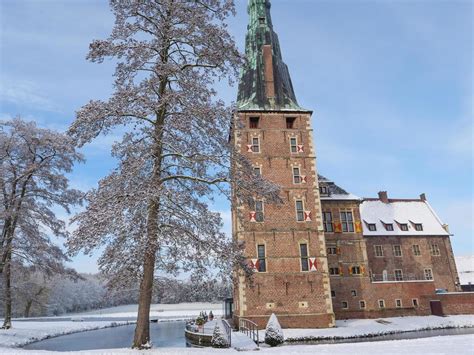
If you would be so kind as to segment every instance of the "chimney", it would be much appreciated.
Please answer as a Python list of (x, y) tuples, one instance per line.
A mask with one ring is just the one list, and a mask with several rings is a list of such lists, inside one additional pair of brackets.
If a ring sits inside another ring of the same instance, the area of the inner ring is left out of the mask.
[(380, 200), (384, 203), (389, 203), (388, 198), (388, 196), (387, 191), (380, 191), (378, 194)]
[(421, 193), (423, 194), (420, 194), (420, 200), (424, 202), (426, 201), (426, 197), (425, 193)]

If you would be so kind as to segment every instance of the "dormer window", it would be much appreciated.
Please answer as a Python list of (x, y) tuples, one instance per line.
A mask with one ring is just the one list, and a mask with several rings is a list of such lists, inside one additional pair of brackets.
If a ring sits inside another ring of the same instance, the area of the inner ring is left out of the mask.
[(319, 188), (321, 196), (322, 195), (326, 195), (328, 194), (328, 190), (327, 186), (320, 186)]
[(408, 231), (408, 225), (406, 224), (401, 224), (399, 225), (401, 230), (402, 231)]
[(415, 230), (418, 231), (423, 231), (423, 227), (422, 224), (416, 223), (415, 224)]
[(286, 120), (286, 128), (288, 129), (292, 129), (294, 128), (294, 124), (296, 119), (295, 117), (287, 117)]
[(249, 128), (253, 129), (257, 129), (259, 126), (259, 117), (250, 117), (249, 120)]
[(370, 223), (366, 226), (368, 226), (368, 230), (371, 231), (376, 231), (376, 225), (372, 223)]
[(393, 225), (394, 224), (384, 224), (386, 230), (388, 231), (392, 231), (394, 230)]

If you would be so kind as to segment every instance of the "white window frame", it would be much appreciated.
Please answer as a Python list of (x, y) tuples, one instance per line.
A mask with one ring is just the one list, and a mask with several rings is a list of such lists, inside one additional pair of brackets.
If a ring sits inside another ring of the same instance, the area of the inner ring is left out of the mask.
[[(258, 137), (252, 137), (251, 140), (251, 147), (252, 153), (256, 153), (254, 154), (260, 153), (260, 138)], [(257, 142), (257, 144), (254, 143), (254, 140), (258, 141)]]
[(427, 280), (431, 281), (434, 280), (433, 275), (432, 269), (430, 268), (425, 268), (424, 271), (424, 279)]
[[(265, 216), (264, 210), (265, 212), (264, 201), (262, 200), (255, 200), (255, 204), (254, 208), (255, 214), (255, 222), (259, 223), (263, 223), (265, 220)], [(258, 211), (257, 208), (257, 203), (261, 203), (261, 211)], [(258, 217), (257, 217), (260, 212), (262, 217), (260, 221)]]
[[(292, 174), (293, 184), (301, 184), (301, 172), (300, 167), (292, 167)], [(297, 171), (297, 175), (295, 175), (295, 170)]]
[[(295, 203), (296, 221), (299, 222), (305, 222), (305, 218), (304, 211), (305, 211), (304, 200), (302, 199), (297, 199), (296, 201), (295, 199)], [(300, 212), (302, 213), (302, 218), (301, 220), (299, 219), (298, 202), (301, 202), (302, 208)]]
[[(395, 299), (395, 306), (396, 308), (400, 308), (404, 307), (402, 305), (402, 299)], [(398, 304), (398, 300), (400, 304), (399, 306)]]
[(437, 243), (430, 243), (430, 255), (433, 256), (439, 256), (441, 255), (439, 247)]
[[(307, 242), (305, 241), (306, 242), (302, 242), (298, 243), (299, 250), (300, 256), (300, 271), (303, 272), (308, 272), (310, 271), (309, 258), (309, 246)], [(301, 253), (301, 246), (304, 245), (306, 246), (306, 256), (303, 256)], [(303, 259), (306, 259), (307, 269), (308, 270), (303, 270)]]
[[(345, 211), (340, 211), (340, 217), (342, 232), (345, 233), (355, 233), (354, 220), (354, 214), (352, 210), (343, 210)], [(346, 230), (344, 230), (344, 224), (346, 224)], [(348, 216), (350, 216), (350, 220), (348, 220)], [(344, 214), (345, 218), (342, 218)]]
[[(297, 137), (290, 137), (290, 153), (293, 154), (297, 154), (298, 152), (298, 142)], [(294, 141), (294, 145), (293, 143)]]
[[(385, 309), (386, 308), (385, 301), (384, 299), (380, 299), (376, 302), (378, 303), (378, 307), (381, 309)], [(381, 305), (382, 302), (382, 307)]]
[(414, 256), (421, 256), (421, 249), (419, 245), (420, 244), (413, 244), (412, 247), (412, 249)]
[[(383, 245), (374, 245), (374, 249), (375, 257), (384, 257), (384, 254)], [(381, 253), (380, 254), (379, 256), (378, 249), (379, 248)]]
[[(266, 251), (266, 244), (264, 243), (257, 243), (256, 245), (257, 259), (260, 264), (260, 260), (264, 259), (265, 270), (263, 271), (258, 270), (259, 273), (263, 273), (268, 272), (267, 254)], [(263, 246), (264, 250), (264, 255), (262, 259), (259, 255), (259, 246)], [(259, 266), (260, 268), (260, 265)]]
[[(323, 223), (324, 231), (327, 233), (333, 233), (334, 231), (332, 219), (332, 212), (330, 211), (324, 211), (322, 212), (323, 216)], [(327, 215), (328, 213), (330, 217), (330, 218), (329, 222), (326, 217)]]
[(416, 298), (412, 298), (412, 303), (413, 307), (419, 307), (419, 300)]
[[(404, 279), (403, 274), (403, 270), (401, 269), (395, 269), (394, 272), (394, 277), (395, 281), (403, 281)], [(400, 273), (400, 277), (397, 277), (397, 272), (399, 271)]]
[[(360, 309), (364, 309), (366, 308), (366, 304), (365, 300), (360, 300), (359, 303), (359, 307)], [(363, 307), (362, 305), (363, 303)]]
[[(347, 301), (341, 301), (341, 308), (344, 309), (349, 309), (349, 302)], [(346, 305), (346, 307), (343, 306), (344, 302)]]
[[(396, 257), (402, 257), (403, 255), (402, 249), (401, 245), (393, 245), (393, 255)], [(400, 248), (399, 249), (399, 255), (397, 255), (397, 249), (396, 247)]]

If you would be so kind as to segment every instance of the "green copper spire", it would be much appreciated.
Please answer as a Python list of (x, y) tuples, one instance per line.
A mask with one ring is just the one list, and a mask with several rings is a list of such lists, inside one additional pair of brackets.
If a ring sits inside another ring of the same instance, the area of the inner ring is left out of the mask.
[(238, 95), (238, 110), (304, 110), (297, 103), (288, 69), (282, 59), (278, 37), (273, 29), (270, 12), (270, 0), (249, 0), (248, 4), (249, 24), (247, 29), (245, 54), (247, 61), (242, 70), (240, 79)]

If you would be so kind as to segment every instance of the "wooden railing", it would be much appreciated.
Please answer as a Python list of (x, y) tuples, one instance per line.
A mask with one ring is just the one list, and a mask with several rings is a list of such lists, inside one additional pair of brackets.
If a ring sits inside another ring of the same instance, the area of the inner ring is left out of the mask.
[(239, 321), (239, 331), (247, 335), (248, 336), (259, 346), (259, 340), (258, 325), (255, 323), (249, 320), (244, 318), (240, 318)]
[(222, 320), (222, 324), (223, 322), (224, 329), (227, 339), (228, 346), (231, 347), (231, 339), (232, 329), (230, 325), (227, 320), (223, 319)]

